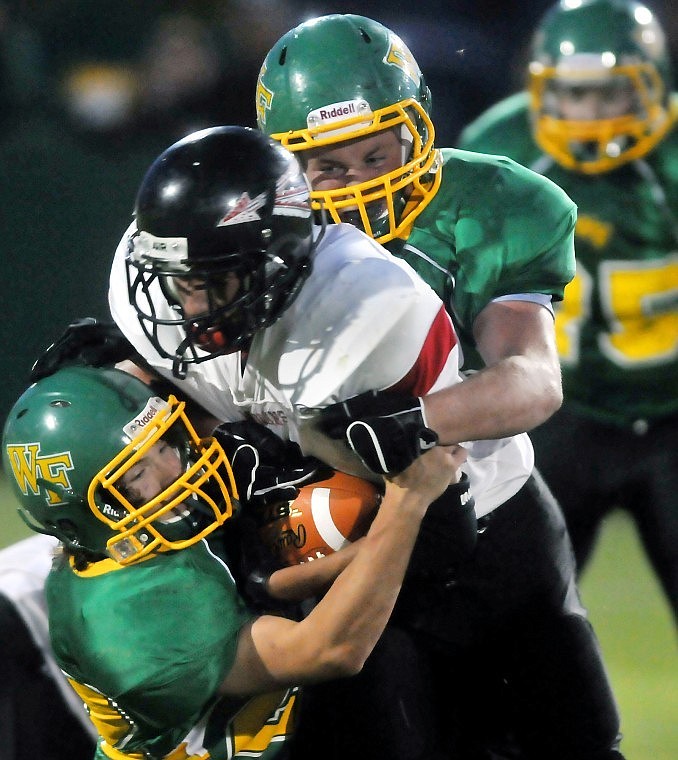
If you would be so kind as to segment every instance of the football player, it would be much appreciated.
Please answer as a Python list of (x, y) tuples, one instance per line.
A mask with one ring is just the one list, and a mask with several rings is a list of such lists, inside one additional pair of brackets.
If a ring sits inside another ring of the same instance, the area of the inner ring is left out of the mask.
[(673, 168), (678, 157), (677, 102), (673, 96), (666, 39), (655, 15), (646, 6), (626, 0), (587, 0), (581, 4), (559, 3), (548, 12), (537, 29), (532, 48), (527, 89), (494, 106), (466, 129), (460, 140), (463, 148), (506, 155), (554, 180), (577, 202), (579, 214), (576, 230), (577, 273), (556, 313), (557, 344), (563, 373), (565, 402), (562, 410), (532, 433), (537, 462), (565, 512), (580, 571), (587, 565), (604, 517), (618, 507), (629, 511), (675, 615), (678, 619), (678, 372), (678, 253), (678, 175)]
[(207, 543), (232, 516), (238, 494), (226, 453), (216, 438), (199, 438), (175, 396), (163, 401), (138, 379), (118, 369), (67, 366), (31, 385), (10, 410), (3, 434), (3, 463), (28, 525), (38, 532), (58, 537), (63, 550), (49, 573), (45, 587), (51, 643), (55, 657), (100, 735), (95, 756), (101, 760), (145, 757), (201, 760), (278, 755), (293, 727), (299, 684), (356, 673), (379, 637), (393, 607), (422, 518), (429, 504), (457, 479), (465, 454), (460, 447), (437, 447), (418, 459), (405, 474), (385, 481), (383, 499), (369, 531), (322, 600), (300, 623), (281, 615), (254, 615), (238, 594), (226, 558), (219, 555), (219, 543)]
[[(411, 267), (349, 224), (312, 225), (307, 184), (290, 152), (257, 131), (223, 126), (191, 135), (165, 151), (148, 170), (136, 198), (135, 219), (117, 248), (108, 292), (112, 315), (137, 352), (158, 372), (222, 421), (250, 416), (337, 469), (374, 478), (376, 472), (397, 472), (440, 439), (472, 432), (469, 426), (433, 432), (420, 398), (428, 394), (450, 395), (449, 417), (467, 415), (452, 399), (452, 390), (469, 385), (469, 407), (479, 415), (473, 393), (483, 394), (485, 379), (461, 381), (458, 337), (441, 301)], [(597, 646), (574, 586), (573, 560), (562, 518), (550, 495), (532, 472), (531, 448), (526, 434), (511, 435), (498, 420), (492, 440), (470, 440), (464, 469), (470, 480), (478, 517), (492, 516), (469, 560), (469, 546), (454, 546), (467, 529), (456, 505), (440, 500), (424, 551), (415, 556), (395, 614), (398, 625), (424, 640), (431, 657), (425, 695), (413, 688), (409, 675), (426, 670), (396, 657), (371, 684), (385, 684), (393, 699), (342, 699), (333, 691), (308, 749), (311, 756), (330, 734), (329, 721), (340, 727), (326, 751), (348, 757), (356, 746), (392, 758), (435, 757), (421, 715), (446, 735), (442, 756), (469, 756), (488, 735), (489, 680), (511, 690), (510, 708), (527, 757), (612, 758), (617, 754), (618, 716)], [(557, 187), (514, 164), (452, 153), (450, 159), (465, 179), (457, 186), (451, 174), (445, 197), (459, 188), (466, 210), (456, 237), (459, 246), (465, 238), (465, 266), (479, 265), (478, 252), (492, 256), (482, 293), (462, 299), (468, 317), (486, 297), (489, 311), (505, 317), (493, 335), (484, 332), (488, 355), (512, 329), (511, 351), (528, 353), (499, 363), (519, 377), (531, 360), (551, 378), (552, 326), (548, 293), (560, 294), (571, 273), (572, 204)], [(330, 16), (328, 23), (337, 57), (352, 40), (357, 55), (365, 44), (370, 63), (384, 65), (392, 36), (369, 21)], [(554, 229), (531, 225), (545, 267), (529, 266), (528, 216), (519, 201), (554, 221)], [(503, 209), (475, 208), (474, 186), (481, 192), (494, 181), (503, 193)], [(396, 80), (409, 85), (414, 69), (394, 52)], [(418, 239), (436, 241), (455, 220), (442, 209), (440, 226)], [(503, 300), (499, 278), (504, 267), (515, 277), (507, 292), (528, 294)], [(376, 714), (393, 704), (386, 734), (374, 730)], [(513, 213), (524, 215), (516, 224), (517, 246), (497, 235), (514, 222)], [(518, 377), (504, 383), (503, 395), (509, 399), (522, 383)], [(366, 409), (379, 413), (389, 403), (391, 413), (362, 421)], [(414, 99), (412, 109), (423, 118), (426, 110)], [(489, 386), (502, 374), (489, 369)], [(308, 29), (328, 30), (322, 20)], [(475, 437), (489, 425), (479, 420)], [(480, 268), (475, 269), (474, 281), (481, 286)], [(418, 150), (420, 138), (408, 132)]]

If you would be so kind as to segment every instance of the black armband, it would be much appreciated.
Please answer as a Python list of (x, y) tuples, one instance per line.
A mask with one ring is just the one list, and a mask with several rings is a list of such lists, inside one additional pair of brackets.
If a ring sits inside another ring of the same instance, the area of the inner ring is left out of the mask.
[(273, 572), (262, 568), (257, 568), (249, 573), (246, 579), (245, 586), (245, 592), (248, 599), (256, 605), (267, 609), (278, 605), (268, 592), (268, 582)]

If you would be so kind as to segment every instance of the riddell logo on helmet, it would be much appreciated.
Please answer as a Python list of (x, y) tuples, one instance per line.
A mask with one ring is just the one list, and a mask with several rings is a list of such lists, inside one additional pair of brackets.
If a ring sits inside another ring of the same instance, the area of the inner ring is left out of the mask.
[[(354, 99), (354, 100), (332, 103), (310, 112), (307, 118), (307, 123), (309, 130), (350, 120), (352, 123), (327, 132), (323, 132), (323, 136), (330, 136), (359, 129), (370, 124), (372, 119), (372, 111), (368, 102), (363, 99)], [(365, 117), (357, 122), (355, 118)]]
[(322, 121), (330, 120), (342, 116), (350, 116), (358, 112), (354, 103), (350, 102), (346, 105), (338, 104), (330, 108), (324, 108), (318, 109), (318, 115)]
[(141, 413), (123, 427), (123, 431), (130, 439), (134, 439), (143, 430), (151, 423), (152, 423), (159, 414), (168, 410), (169, 406), (165, 401), (158, 397), (151, 397), (148, 401)]

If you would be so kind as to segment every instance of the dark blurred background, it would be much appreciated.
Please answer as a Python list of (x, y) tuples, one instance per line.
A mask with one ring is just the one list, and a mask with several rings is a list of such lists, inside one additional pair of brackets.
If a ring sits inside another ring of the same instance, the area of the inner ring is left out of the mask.
[[(395, 29), (411, 48), (433, 90), (433, 109), (440, 145), (452, 145), (462, 127), (490, 104), (521, 87), (526, 45), (537, 22), (552, 0), (420, 0), (404, 10), (395, 10), (392, 0), (323, 3), (292, 0), (133, 0), (0, 0), (0, 228), (2, 245), (0, 278), (3, 308), (8, 312), (2, 332), (0, 422), (25, 386), (32, 362), (73, 318), (90, 315), (107, 319), (106, 289), (109, 264), (117, 242), (129, 222), (136, 188), (150, 162), (167, 146), (193, 129), (223, 123), (254, 125), (254, 88), (259, 66), (267, 50), (284, 32), (306, 18), (330, 12), (355, 12), (370, 16)], [(665, 24), (676, 53), (678, 16), (675, 1), (649, 2)]]

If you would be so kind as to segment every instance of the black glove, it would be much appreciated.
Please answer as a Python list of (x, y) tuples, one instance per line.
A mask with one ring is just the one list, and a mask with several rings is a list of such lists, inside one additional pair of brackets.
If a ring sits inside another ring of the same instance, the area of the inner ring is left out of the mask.
[(54, 373), (63, 366), (74, 365), (84, 365), (98, 367), (113, 365), (123, 360), (137, 356), (134, 348), (114, 323), (100, 322), (90, 316), (71, 322), (61, 336), (45, 350), (33, 365), (30, 375), (30, 382), (35, 382)]
[(229, 554), (237, 558), (235, 575), (241, 593), (255, 611), (277, 610), (289, 615), (297, 606), (275, 600), (268, 595), (266, 584), (272, 572), (282, 566), (260, 538), (259, 530), (267, 521), (278, 518), (277, 511), (266, 508), (282, 501), (290, 501), (297, 497), (301, 486), (331, 477), (333, 470), (315, 458), (304, 456), (297, 444), (283, 440), (263, 426), (251, 421), (222, 424), (212, 433), (222, 445), (231, 464), (239, 495), (240, 508), (234, 520), (225, 523), (231, 528), (231, 540), (236, 539)]
[(398, 393), (369, 391), (321, 410), (319, 417), (319, 428), (332, 438), (345, 440), (370, 471), (379, 474), (393, 475), (400, 473), (425, 451), (437, 444), (438, 440), (436, 433), (426, 426), (421, 399)]
[(329, 477), (333, 470), (314, 457), (304, 456), (296, 443), (283, 441), (265, 427), (252, 422), (223, 424), (214, 430), (214, 435), (225, 450), (233, 471), (241, 505), (253, 514), (259, 523), (265, 520), (263, 507), (283, 501), (290, 501), (298, 496), (300, 487)]

